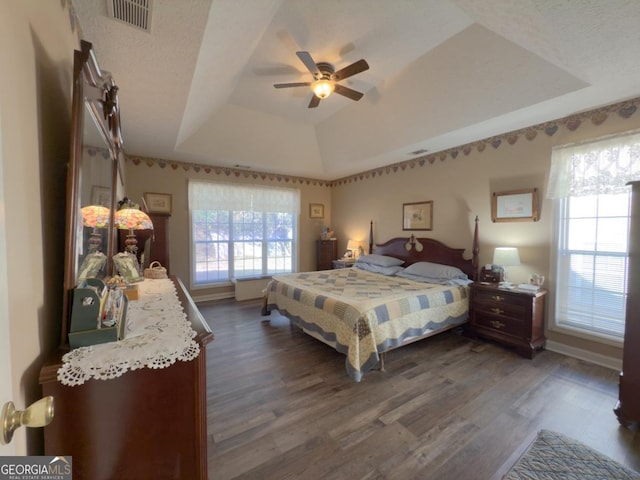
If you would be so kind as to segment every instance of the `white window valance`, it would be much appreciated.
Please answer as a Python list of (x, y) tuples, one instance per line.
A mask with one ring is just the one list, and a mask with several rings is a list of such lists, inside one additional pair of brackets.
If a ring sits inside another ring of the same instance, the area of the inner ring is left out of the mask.
[(194, 210), (217, 210), (240, 211), (273, 212), (300, 214), (300, 191), (297, 189), (248, 184), (215, 183), (211, 182), (189, 181), (189, 209)]
[(547, 190), (547, 198), (560, 198), (591, 195), (620, 193), (626, 190), (626, 184), (631, 181), (640, 180), (640, 131), (630, 133), (582, 143), (552, 148), (551, 168)]

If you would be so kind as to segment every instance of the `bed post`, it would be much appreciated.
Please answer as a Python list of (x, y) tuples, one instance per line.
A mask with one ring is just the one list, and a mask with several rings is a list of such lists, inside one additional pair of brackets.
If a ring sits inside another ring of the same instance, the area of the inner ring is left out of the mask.
[(368, 254), (372, 254), (373, 252), (373, 222), (371, 219), (370, 223), (369, 242), (369, 247)]
[(472, 267), (473, 273), (472, 271), (473, 276), (472, 280), (477, 282), (478, 276), (479, 251), (478, 228), (478, 216), (476, 216), (475, 219), (474, 235), (473, 239), (472, 256)]

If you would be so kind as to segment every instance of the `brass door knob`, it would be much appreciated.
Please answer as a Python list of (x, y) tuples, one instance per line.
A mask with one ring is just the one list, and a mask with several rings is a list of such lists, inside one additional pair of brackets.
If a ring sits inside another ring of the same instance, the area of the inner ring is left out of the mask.
[(2, 436), (0, 436), (0, 443), (6, 445), (11, 442), (15, 430), (21, 426), (34, 427), (42, 427), (48, 425), (52, 420), (54, 416), (54, 398), (51, 396), (47, 396), (34, 403), (23, 411), (16, 410), (13, 402), (9, 401), (3, 407), (0, 417), (2, 428)]

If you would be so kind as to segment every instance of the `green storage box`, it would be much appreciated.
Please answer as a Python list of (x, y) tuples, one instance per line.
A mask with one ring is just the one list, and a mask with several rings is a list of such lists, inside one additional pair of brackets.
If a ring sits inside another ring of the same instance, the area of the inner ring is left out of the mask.
[[(122, 292), (112, 294), (101, 279), (90, 278), (80, 283), (74, 290), (73, 294), (69, 342), (71, 349), (75, 348), (116, 341), (125, 338), (126, 318), (128, 299)], [(115, 322), (113, 326), (105, 326), (104, 321), (108, 311)]]

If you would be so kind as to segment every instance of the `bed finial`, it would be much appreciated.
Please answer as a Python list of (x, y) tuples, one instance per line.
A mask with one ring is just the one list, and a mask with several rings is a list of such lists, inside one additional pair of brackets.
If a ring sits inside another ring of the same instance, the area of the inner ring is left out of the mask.
[(474, 235), (473, 239), (472, 256), (472, 264), (473, 276), (472, 280), (476, 281), (478, 278), (479, 251), (478, 226), (479, 219), (476, 214), (475, 220)]
[(369, 242), (369, 247), (368, 254), (372, 254), (373, 252), (373, 242), (374, 244), (373, 237), (373, 220), (371, 220), (370, 223)]

